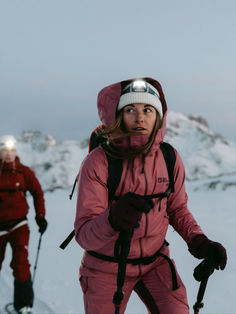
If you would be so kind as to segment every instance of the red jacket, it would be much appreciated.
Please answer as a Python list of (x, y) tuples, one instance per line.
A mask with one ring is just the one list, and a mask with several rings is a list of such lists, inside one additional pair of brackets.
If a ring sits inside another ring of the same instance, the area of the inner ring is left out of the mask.
[(7, 226), (11, 227), (16, 222), (26, 217), (29, 208), (26, 197), (26, 192), (29, 191), (33, 197), (34, 205), (36, 213), (36, 219), (41, 218), (45, 216), (45, 208), (43, 192), (41, 186), (34, 173), (29, 167), (27, 167), (20, 163), (18, 156), (13, 163), (5, 163), (0, 160), (0, 228), (3, 229), (3, 226)]
[[(106, 156), (102, 148), (98, 147), (91, 152), (84, 160), (79, 173), (78, 182), (78, 189), (77, 210), (75, 222), (75, 234), (77, 242), (86, 250), (92, 250), (110, 256), (114, 256), (114, 246), (119, 234), (110, 225), (108, 219), (109, 210), (107, 182), (108, 176), (108, 165)], [(137, 258), (151, 256), (162, 246), (169, 224), (177, 231), (187, 243), (197, 234), (202, 234), (202, 231), (187, 207), (187, 196), (185, 190), (185, 169), (177, 150), (174, 172), (175, 192), (170, 195), (168, 199), (154, 199), (155, 207), (147, 215), (143, 213), (139, 228), (135, 229), (130, 248), (129, 258)], [(162, 128), (158, 130), (153, 146), (147, 156), (140, 155), (131, 160), (124, 160), (122, 176), (116, 192), (116, 196), (131, 192), (142, 195), (164, 193), (168, 187), (168, 174), (163, 155), (160, 149), (160, 143), (164, 140), (167, 108), (160, 84), (154, 80), (150, 80), (160, 93), (164, 116)], [(98, 110), (102, 122), (107, 125), (114, 121), (116, 109), (119, 100), (122, 82), (104, 88), (98, 96)], [(117, 272), (117, 265), (96, 258), (85, 253), (80, 272), (85, 275), (89, 269), (113, 273)], [(146, 136), (132, 136), (128, 138), (122, 138), (117, 145), (123, 150), (128, 146), (136, 146), (143, 145)], [(149, 266), (136, 267), (127, 265), (127, 276), (139, 275), (141, 270), (146, 271)]]

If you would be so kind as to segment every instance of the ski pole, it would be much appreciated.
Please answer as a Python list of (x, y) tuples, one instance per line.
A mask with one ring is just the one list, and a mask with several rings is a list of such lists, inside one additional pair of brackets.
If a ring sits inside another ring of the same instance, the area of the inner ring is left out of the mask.
[(38, 262), (39, 254), (41, 243), (42, 238), (42, 234), (41, 232), (39, 239), (37, 251), (36, 258), (34, 266), (33, 277), (32, 281), (32, 285), (33, 285), (36, 273), (37, 266)]
[(194, 270), (194, 277), (196, 280), (201, 282), (200, 285), (197, 296), (197, 300), (193, 307), (194, 311), (194, 314), (199, 314), (200, 309), (203, 308), (204, 304), (202, 301), (204, 296), (208, 280), (210, 276), (214, 271), (214, 267), (208, 258), (207, 258), (199, 264)]
[(197, 297), (197, 300), (193, 307), (194, 311), (194, 314), (199, 314), (199, 311), (202, 307), (203, 309), (204, 303), (202, 301), (202, 300), (204, 296), (205, 291), (207, 283), (209, 277), (207, 277), (207, 278), (201, 281)]

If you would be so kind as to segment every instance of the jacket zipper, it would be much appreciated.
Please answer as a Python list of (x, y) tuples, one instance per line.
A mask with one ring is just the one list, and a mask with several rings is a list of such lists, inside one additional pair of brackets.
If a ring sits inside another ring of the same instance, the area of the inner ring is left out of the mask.
[[(148, 194), (147, 193), (147, 187), (148, 183), (147, 178), (145, 171), (145, 166), (144, 168), (145, 164), (145, 157), (143, 154), (143, 164), (142, 173), (144, 174), (145, 182), (145, 191), (144, 195)], [(145, 229), (144, 236), (146, 236), (148, 227), (148, 215), (145, 215), (146, 219), (146, 224)]]
[[(142, 168), (141, 172), (144, 176), (145, 182), (145, 191), (144, 195), (148, 194), (147, 193), (147, 177), (145, 171), (145, 157), (143, 154), (142, 159)], [(145, 215), (146, 222), (145, 227), (144, 237), (146, 236), (148, 227), (148, 215)], [(141, 239), (139, 239), (140, 250), (140, 254), (142, 258), (143, 256), (143, 251), (142, 246)], [(142, 271), (141, 264), (139, 264), (139, 273), (140, 277), (142, 275)]]

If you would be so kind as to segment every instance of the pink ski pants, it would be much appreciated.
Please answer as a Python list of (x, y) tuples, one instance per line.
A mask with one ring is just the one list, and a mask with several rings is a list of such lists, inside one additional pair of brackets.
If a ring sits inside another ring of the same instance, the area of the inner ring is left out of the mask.
[[(187, 300), (186, 289), (176, 270), (179, 289), (172, 291), (172, 280), (170, 268), (166, 260), (164, 260), (147, 273), (140, 277), (126, 277), (123, 288), (124, 296), (120, 310), (120, 314), (124, 314), (130, 296), (133, 290), (136, 292), (147, 308), (147, 313), (156, 314), (189, 314), (189, 308)], [(96, 276), (80, 276), (80, 282), (84, 297), (85, 314), (110, 314), (114, 313), (114, 306), (112, 302), (113, 296), (116, 290), (116, 275), (113, 275), (104, 273), (96, 272)]]

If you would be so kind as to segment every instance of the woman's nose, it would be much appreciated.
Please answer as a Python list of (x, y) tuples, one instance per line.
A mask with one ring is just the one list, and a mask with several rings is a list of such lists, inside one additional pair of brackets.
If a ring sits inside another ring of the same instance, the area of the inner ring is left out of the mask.
[(144, 116), (142, 112), (137, 112), (136, 115), (136, 121), (139, 122), (144, 120)]

